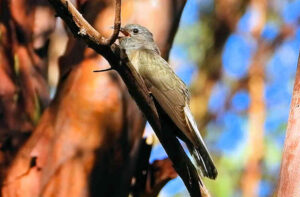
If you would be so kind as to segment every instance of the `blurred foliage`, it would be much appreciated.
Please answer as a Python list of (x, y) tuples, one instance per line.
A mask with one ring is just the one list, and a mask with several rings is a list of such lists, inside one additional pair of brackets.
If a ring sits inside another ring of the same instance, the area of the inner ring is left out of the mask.
[[(193, 25), (180, 28), (178, 32), (177, 33), (175, 42), (187, 49), (187, 52), (191, 61), (196, 62), (202, 63), (205, 57), (205, 53), (210, 49), (213, 43), (213, 41), (212, 32), (210, 27), (206, 22), (198, 21), (197, 23)], [(188, 38), (190, 39), (185, 39)]]

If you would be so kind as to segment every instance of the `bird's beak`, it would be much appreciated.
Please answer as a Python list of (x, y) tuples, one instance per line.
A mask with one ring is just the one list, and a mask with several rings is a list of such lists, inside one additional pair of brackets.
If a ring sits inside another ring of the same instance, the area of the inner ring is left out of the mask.
[[(122, 27), (121, 26), (120, 31), (124, 36), (118, 36), (118, 40), (119, 39), (123, 37), (130, 37), (131, 36), (129, 32), (127, 31)], [(115, 29), (114, 26), (109, 27), (112, 29)]]
[(120, 31), (125, 37), (130, 37), (130, 33), (127, 31), (122, 27), (121, 26)]

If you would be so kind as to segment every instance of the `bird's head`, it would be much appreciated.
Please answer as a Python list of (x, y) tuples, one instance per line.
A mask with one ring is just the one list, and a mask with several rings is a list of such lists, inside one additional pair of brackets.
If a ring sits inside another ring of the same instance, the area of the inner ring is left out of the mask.
[(153, 39), (153, 34), (146, 28), (140, 25), (136, 24), (127, 24), (127, 25), (121, 28), (120, 31), (124, 36), (119, 37), (120, 45), (123, 49), (129, 50), (127, 49), (143, 49), (158, 50), (156, 45)]

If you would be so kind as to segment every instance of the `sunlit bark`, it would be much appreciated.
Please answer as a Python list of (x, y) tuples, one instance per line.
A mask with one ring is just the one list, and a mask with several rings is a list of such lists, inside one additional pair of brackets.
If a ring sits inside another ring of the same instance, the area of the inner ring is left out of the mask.
[(300, 131), (299, 133), (300, 123), (299, 119), (300, 113), (300, 80), (300, 62), (298, 57), (298, 63), (292, 98), (288, 123), (287, 127), (286, 134), (285, 142), (283, 152), (283, 156), (281, 165), (280, 178), (278, 186), (278, 190), (277, 197), (289, 197), (300, 196), (300, 170), (299, 166), (300, 160), (300, 148), (299, 144), (300, 140)]

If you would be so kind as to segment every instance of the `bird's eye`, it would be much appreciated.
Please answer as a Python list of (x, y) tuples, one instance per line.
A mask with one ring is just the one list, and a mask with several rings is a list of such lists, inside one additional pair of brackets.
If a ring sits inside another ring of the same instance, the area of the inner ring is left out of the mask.
[(136, 28), (134, 28), (133, 30), (133, 34), (134, 32), (135, 34), (139, 32), (140, 31)]

